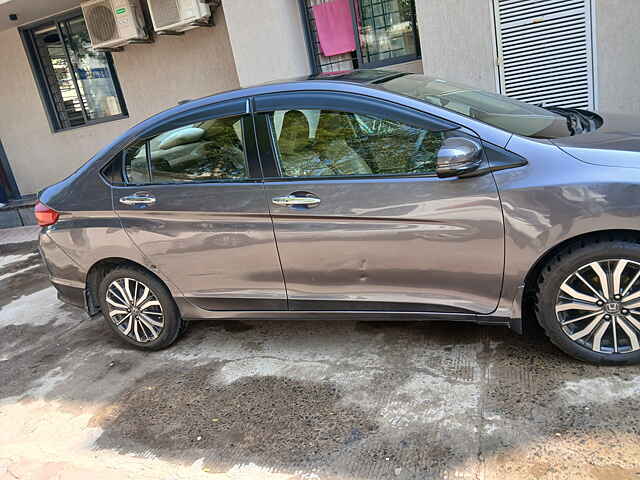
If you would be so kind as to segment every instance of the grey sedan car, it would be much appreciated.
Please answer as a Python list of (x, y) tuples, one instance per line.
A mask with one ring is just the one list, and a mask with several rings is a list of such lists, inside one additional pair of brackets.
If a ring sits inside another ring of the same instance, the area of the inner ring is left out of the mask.
[(40, 192), (36, 213), (42, 228), (39, 245), (60, 299), (104, 316), (111, 329), (126, 342), (147, 350), (166, 347), (178, 339), (187, 320), (231, 318), (277, 319), (450, 320), (509, 326), (519, 332), (537, 320), (553, 343), (575, 359), (604, 364), (640, 363), (640, 120), (631, 117), (603, 116), (578, 108), (540, 107), (434, 78), (389, 71), (371, 70), (295, 80), (234, 91), (184, 103), (145, 121), (123, 134), (68, 178)]

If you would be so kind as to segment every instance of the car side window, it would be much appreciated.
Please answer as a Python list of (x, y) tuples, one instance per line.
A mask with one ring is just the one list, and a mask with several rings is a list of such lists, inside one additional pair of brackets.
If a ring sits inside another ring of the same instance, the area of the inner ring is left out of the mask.
[[(124, 169), (128, 183), (142, 184), (147, 183), (179, 183), (246, 180), (250, 177), (244, 147), (241, 115), (209, 120), (179, 127), (162, 133), (140, 145), (135, 145), (124, 151)], [(149, 167), (145, 169), (147, 162)]]
[(148, 163), (147, 160), (147, 149), (146, 142), (139, 142), (130, 146), (124, 150), (123, 154), (125, 170), (125, 176), (127, 183), (134, 184), (147, 184), (151, 182)]
[(443, 132), (434, 132), (401, 122), (355, 113), (324, 110), (281, 110), (271, 113), (272, 129), (278, 152), (281, 175), (287, 177), (360, 176), (379, 175), (401, 175), (406, 174), (427, 175), (434, 174), (436, 169), (436, 154), (443, 141)]

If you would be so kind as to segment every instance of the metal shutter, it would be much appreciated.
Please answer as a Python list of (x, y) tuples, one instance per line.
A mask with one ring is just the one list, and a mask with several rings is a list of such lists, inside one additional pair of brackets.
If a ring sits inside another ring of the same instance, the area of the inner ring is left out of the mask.
[(500, 87), (503, 94), (534, 104), (594, 109), (592, 37), (591, 18), (591, 0), (494, 0), (495, 9)]

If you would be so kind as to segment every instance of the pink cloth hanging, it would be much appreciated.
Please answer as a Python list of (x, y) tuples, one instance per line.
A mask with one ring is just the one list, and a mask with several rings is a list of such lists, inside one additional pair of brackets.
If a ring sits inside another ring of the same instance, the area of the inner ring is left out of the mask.
[(323, 55), (328, 57), (354, 51), (356, 47), (351, 13), (349, 0), (334, 0), (329, 2), (315, 5), (312, 8), (315, 19), (319, 40)]

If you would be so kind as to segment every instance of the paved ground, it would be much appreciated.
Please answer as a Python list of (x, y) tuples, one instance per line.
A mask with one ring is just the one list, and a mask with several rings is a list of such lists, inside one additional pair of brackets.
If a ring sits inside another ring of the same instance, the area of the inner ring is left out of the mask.
[(193, 324), (179, 344), (163, 352), (141, 353), (116, 341), (101, 320), (60, 304), (49, 286), (29, 229), (2, 233), (0, 248), (0, 479), (319, 479), (567, 479), (640, 480), (640, 368), (601, 368), (575, 362), (555, 350), (542, 338), (525, 339), (501, 328), (448, 324), (325, 322), (210, 322)]

